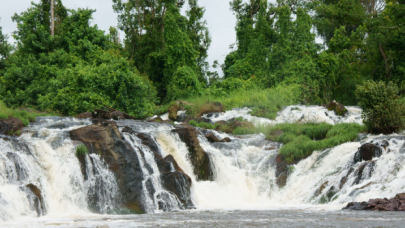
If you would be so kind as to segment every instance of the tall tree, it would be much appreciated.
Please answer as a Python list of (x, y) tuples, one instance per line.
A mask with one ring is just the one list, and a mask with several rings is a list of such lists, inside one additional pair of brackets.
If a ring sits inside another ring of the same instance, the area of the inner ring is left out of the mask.
[[(127, 1), (117, 0), (113, 0), (114, 3), (113, 8), (118, 14), (119, 28), (126, 33), (125, 46), (126, 54), (134, 61), (135, 65), (141, 73), (148, 75), (158, 89), (159, 95), (163, 101), (166, 95), (167, 89), (167, 72), (175, 73), (165, 68), (169, 67), (167, 56), (167, 50), (171, 48), (168, 46), (165, 34), (172, 31), (166, 31), (175, 28), (167, 28), (166, 17), (170, 7), (179, 10), (187, 3), (183, 0), (158, 0), (154, 1), (148, 0), (131, 0)], [(196, 53), (193, 60), (196, 66), (193, 70), (199, 79), (199, 81), (205, 81), (207, 62), (206, 64), (207, 51), (211, 41), (209, 35), (206, 23), (203, 19), (204, 12), (204, 8), (198, 6), (197, 0), (188, 0), (188, 9), (185, 16), (176, 17), (182, 27), (182, 31), (191, 43), (191, 47)]]

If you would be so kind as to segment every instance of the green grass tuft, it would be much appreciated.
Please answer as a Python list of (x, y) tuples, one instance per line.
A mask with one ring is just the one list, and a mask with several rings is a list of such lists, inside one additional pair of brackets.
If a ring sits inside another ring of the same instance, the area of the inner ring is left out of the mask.
[(34, 122), (36, 119), (36, 117), (43, 116), (56, 115), (58, 114), (52, 113), (44, 113), (29, 109), (14, 109), (8, 108), (1, 100), (0, 102), (0, 119), (6, 119), (10, 116), (12, 117), (19, 118), (23, 123), (26, 127), (29, 123), (30, 122)]
[(279, 124), (271, 127), (267, 138), (274, 141), (278, 141), (284, 143), (279, 152), (288, 162), (298, 161), (312, 154), (313, 151), (317, 150), (321, 150), (339, 145), (340, 144), (355, 140), (358, 136), (358, 133), (366, 131), (365, 127), (359, 124), (347, 123), (332, 125), (323, 123), (315, 124), (314, 123), (302, 124)]
[(81, 144), (77, 146), (76, 149), (76, 156), (86, 156), (88, 154), (88, 150), (86, 146), (83, 144)]

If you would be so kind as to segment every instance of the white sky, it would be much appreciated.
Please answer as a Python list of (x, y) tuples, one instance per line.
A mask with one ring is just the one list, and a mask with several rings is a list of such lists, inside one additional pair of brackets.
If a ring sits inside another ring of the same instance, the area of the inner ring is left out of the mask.
[[(212, 39), (212, 42), (209, 51), (208, 60), (211, 66), (214, 60), (218, 60), (221, 65), (229, 51), (229, 45), (236, 41), (235, 26), (236, 21), (235, 17), (230, 10), (229, 4), (229, 0), (199, 0), (199, 5), (206, 8), (205, 16)], [(93, 23), (98, 25), (99, 28), (108, 32), (109, 26), (117, 26), (117, 14), (113, 12), (112, 5), (112, 0), (63, 0), (64, 7), (72, 9), (83, 8), (97, 9), (97, 10), (93, 15)], [(3, 27), (3, 34), (8, 34), (11, 38), (12, 32), (16, 30), (16, 23), (12, 22), (11, 17), (16, 13), (21, 13), (31, 6), (31, 1), (39, 4), (40, 0), (0, 0), (0, 26)], [(121, 33), (121, 38), (125, 36)], [(11, 39), (10, 37), (10, 42), (15, 42)], [(223, 74), (219, 69), (219, 73)]]

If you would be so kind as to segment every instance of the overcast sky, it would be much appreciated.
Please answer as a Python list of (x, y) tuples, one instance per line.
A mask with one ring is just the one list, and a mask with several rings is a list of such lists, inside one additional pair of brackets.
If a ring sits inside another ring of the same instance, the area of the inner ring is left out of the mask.
[[(212, 42), (209, 51), (208, 61), (212, 66), (213, 61), (217, 60), (222, 64), (226, 55), (229, 53), (229, 45), (235, 43), (236, 37), (235, 31), (234, 29), (236, 21), (235, 17), (230, 10), (229, 4), (229, 0), (200, 0), (199, 2), (200, 6), (206, 7), (205, 18), (207, 21), (209, 30), (212, 38)], [(117, 26), (117, 14), (113, 12), (112, 5), (112, 0), (63, 0), (63, 4), (68, 8), (85, 8), (96, 9), (96, 11), (93, 15), (94, 19), (92, 24), (97, 24), (99, 28), (107, 32), (110, 26)], [(16, 30), (16, 23), (12, 22), (11, 18), (15, 13), (19, 13), (24, 11), (31, 6), (31, 1), (37, 3), (41, 0), (0, 0), (0, 26), (3, 27), (3, 33), (7, 34), (11, 36), (12, 32)], [(120, 37), (124, 37), (123, 33)]]

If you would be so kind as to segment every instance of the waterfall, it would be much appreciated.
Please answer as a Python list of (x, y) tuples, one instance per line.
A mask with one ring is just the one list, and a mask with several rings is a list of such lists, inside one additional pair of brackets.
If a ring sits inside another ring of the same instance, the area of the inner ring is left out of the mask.
[(60, 215), (89, 213), (88, 197), (97, 197), (102, 204), (101, 212), (105, 212), (116, 205), (117, 197), (117, 185), (111, 173), (96, 155), (86, 156), (89, 171), (88, 179), (84, 180), (78, 160), (75, 155), (75, 144), (68, 138), (68, 132), (73, 129), (88, 125), (90, 121), (77, 120), (73, 118), (43, 117), (27, 128), (27, 132), (18, 138), (0, 137), (0, 220), (14, 220), (24, 216), (32, 217), (44, 215), (55, 216)]
[[(263, 134), (240, 136), (235, 136), (213, 130), (197, 129), (197, 136), (200, 146), (209, 157), (213, 174), (213, 181), (200, 180), (195, 173), (190, 156), (190, 150), (177, 132), (172, 130), (182, 127), (163, 123), (127, 120), (115, 121), (122, 135), (115, 139), (122, 147), (120, 152), (129, 156), (121, 156), (118, 162), (132, 164), (133, 170), (125, 171), (125, 175), (136, 175), (131, 181), (136, 182), (131, 190), (140, 202), (140, 208), (149, 214), (161, 211), (175, 211), (189, 208), (189, 202), (199, 210), (223, 209), (232, 210), (291, 208), (341, 209), (347, 202), (368, 200), (372, 198), (393, 197), (396, 193), (405, 192), (405, 169), (403, 165), (405, 158), (405, 137), (401, 135), (368, 135), (361, 141), (346, 143), (320, 151), (314, 151), (312, 155), (294, 165), (288, 166), (288, 178), (285, 186), (280, 188), (276, 183), (276, 158), (281, 147), (280, 143), (268, 141)], [(117, 167), (109, 167), (108, 162), (96, 149), (79, 160), (75, 153), (76, 148), (81, 142), (70, 140), (69, 131), (92, 125), (91, 121), (72, 118), (50, 117), (41, 117), (27, 128), (24, 134), (19, 137), (0, 136), (0, 220), (17, 220), (22, 217), (53, 216), (75, 216), (92, 213), (120, 213), (126, 196), (122, 193), (116, 171)], [(259, 124), (268, 123), (272, 124), (298, 121), (323, 122), (334, 124), (346, 122), (362, 123), (361, 110), (357, 107), (348, 107), (349, 114), (343, 117), (338, 116), (322, 107), (312, 106), (289, 106), (282, 110), (274, 121), (250, 116), (248, 108), (232, 110), (224, 113), (208, 114), (205, 118), (215, 121), (241, 117)], [(361, 161), (354, 159), (359, 147), (366, 143), (375, 145), (382, 150), (381, 156), (368, 161)], [(219, 139), (230, 138), (231, 142), (209, 142), (204, 135), (212, 133)], [(191, 183), (191, 192), (186, 193), (187, 189), (177, 186), (185, 183)], [(174, 181), (178, 185), (171, 189), (167, 187)], [(178, 180), (174, 174), (184, 173)], [(131, 130), (123, 131), (128, 126)]]

